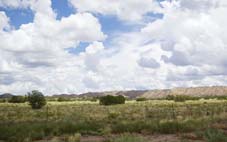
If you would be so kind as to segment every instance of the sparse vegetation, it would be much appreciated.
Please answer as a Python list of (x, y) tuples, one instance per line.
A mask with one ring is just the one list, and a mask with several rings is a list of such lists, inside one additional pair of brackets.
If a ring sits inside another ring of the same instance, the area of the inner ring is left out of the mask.
[[(100, 102), (88, 100), (75, 100), (75, 97), (70, 101), (58, 100), (46, 102), (42, 93), (38, 91), (32, 91), (28, 96), (29, 103), (32, 107), (33, 102), (37, 110), (31, 109), (27, 103), (0, 103), (0, 110), (1, 125), (0, 130), (0, 141), (3, 140), (6, 142), (19, 142), (43, 140), (49, 139), (48, 140), (57, 142), (78, 141), (85, 135), (102, 136), (109, 142), (134, 141), (141, 141), (148, 142), (146, 138), (142, 135), (161, 134), (165, 135), (168, 134), (179, 134), (199, 132), (197, 138), (204, 141), (213, 142), (225, 142), (226, 139), (225, 124), (221, 124), (226, 121), (227, 113), (227, 100), (211, 99), (189, 99), (186, 97), (179, 97), (178, 99), (170, 98), (167, 100), (135, 100), (125, 101), (124, 96), (108, 96), (100, 98)], [(106, 136), (110, 136), (113, 135), (119, 135), (115, 138), (111, 137), (106, 138)], [(220, 124), (215, 128), (213, 128), (213, 124)]]

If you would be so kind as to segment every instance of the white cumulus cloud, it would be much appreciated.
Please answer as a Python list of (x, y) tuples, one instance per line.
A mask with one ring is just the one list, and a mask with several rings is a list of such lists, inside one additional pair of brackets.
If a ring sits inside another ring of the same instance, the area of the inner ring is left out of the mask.
[(142, 20), (143, 17), (146, 13), (151, 12), (157, 12), (159, 8), (158, 3), (154, 0), (144, 0), (140, 1), (136, 0), (116, 0), (112, 1), (106, 0), (91, 0), (93, 1), (87, 0), (69, 0), (76, 9), (77, 7), (77, 10), (83, 12), (83, 11), (87, 11), (95, 13), (99, 13), (105, 15), (114, 15), (118, 16), (121, 20), (131, 21)]
[[(46, 94), (63, 93), (78, 93), (92, 91), (143, 89), (165, 88), (185, 86), (216, 85), (227, 85), (227, 22), (226, 17), (227, 13), (226, 0), (168, 0), (160, 2), (160, 7), (157, 1), (151, 0), (129, 0), (123, 1), (117, 0), (113, 1), (101, 0), (70, 0), (71, 4), (77, 9), (77, 13), (72, 14), (59, 20), (56, 19), (56, 14), (52, 9), (50, 0), (28, 1), (24, 0), (16, 1), (8, 1), (0, 0), (0, 7), (11, 8), (30, 8), (34, 13), (34, 21), (27, 24), (23, 24), (17, 29), (11, 28), (10, 22), (10, 17), (6, 16), (5, 12), (0, 12), (0, 91), (22, 94), (33, 89), (38, 89)], [(144, 22), (141, 26), (139, 30), (112, 34), (113, 33), (103, 33), (101, 24), (96, 16), (97, 13), (104, 16), (109, 15), (115, 15), (124, 22), (133, 21)], [(143, 16), (150, 12), (159, 12), (163, 14), (163, 18), (156, 19), (151, 22), (145, 22), (146, 17)], [(67, 49), (76, 49), (81, 42), (86, 42), (90, 44), (84, 50), (79, 53), (69, 53)]]

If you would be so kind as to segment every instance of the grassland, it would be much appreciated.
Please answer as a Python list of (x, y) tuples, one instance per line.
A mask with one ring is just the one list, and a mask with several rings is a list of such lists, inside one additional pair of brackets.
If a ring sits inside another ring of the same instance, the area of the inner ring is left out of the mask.
[(152, 142), (165, 141), (165, 137), (170, 141), (198, 141), (221, 142), (227, 141), (226, 131), (227, 129), (227, 101), (211, 99), (212, 100), (198, 100), (194, 101), (178, 102), (163, 100), (154, 100), (139, 102), (133, 101), (129, 101), (125, 104), (108, 106), (102, 106), (97, 102), (84, 101), (62, 102), (50, 102), (43, 108), (39, 110), (34, 110), (26, 103), (19, 104), (5, 103), (0, 103), (0, 141), (12, 142), (41, 141), (39, 142), (50, 141), (60, 142), (67, 141), (87, 141), (132, 142)]

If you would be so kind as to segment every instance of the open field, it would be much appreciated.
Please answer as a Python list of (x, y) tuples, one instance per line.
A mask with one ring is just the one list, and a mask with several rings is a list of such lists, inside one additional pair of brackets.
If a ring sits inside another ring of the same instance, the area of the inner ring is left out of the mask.
[[(154, 142), (171, 141), (175, 142), (188, 141), (198, 141), (223, 142), (227, 141), (227, 137), (225, 135), (227, 131), (227, 100), (213, 100), (198, 100), (194, 101), (178, 102), (163, 100), (154, 100), (139, 102), (133, 101), (129, 101), (122, 105), (102, 106), (97, 103), (99, 102), (82, 101), (66, 102), (50, 102), (43, 108), (39, 110), (34, 110), (26, 103), (18, 104), (4, 103), (0, 103), (0, 140), (10, 142), (41, 141), (39, 142), (50, 141), (54, 141), (58, 142), (65, 141), (93, 141), (128, 142), (126, 141), (134, 142)], [(212, 141), (212, 137), (217, 139)]]

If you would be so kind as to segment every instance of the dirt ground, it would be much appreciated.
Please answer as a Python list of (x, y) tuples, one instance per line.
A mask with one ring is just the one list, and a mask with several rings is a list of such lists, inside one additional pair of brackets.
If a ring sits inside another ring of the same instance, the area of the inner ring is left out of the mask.
[[(180, 136), (171, 134), (167, 135), (160, 135), (156, 134), (158, 135), (150, 135), (142, 136), (150, 142), (182, 142), (182, 137)], [(101, 136), (84, 136), (82, 137), (81, 138), (81, 142), (102, 142), (106, 140), (106, 138)], [(204, 142), (201, 140), (194, 139), (193, 135), (189, 134), (184, 134), (187, 135), (189, 139), (187, 139), (187, 142)], [(113, 136), (111, 136), (112, 138), (117, 137), (117, 135)], [(137, 135), (140, 136), (142, 135)]]
[[(204, 142), (204, 141), (196, 139), (195, 140), (191, 134), (184, 134), (188, 136), (187, 140), (186, 141), (182, 140), (182, 135), (180, 136), (174, 134), (164, 135), (157, 134), (153, 135), (145, 135), (147, 136), (141, 135), (136, 134), (134, 135), (142, 136), (149, 142)], [(108, 137), (98, 136), (83, 136), (80, 138), (80, 142), (103, 142), (107, 140), (107, 139), (114, 138), (118, 137), (118, 135), (113, 135)], [(48, 139), (50, 140), (45, 140), (35, 141), (38, 142), (62, 142), (60, 141), (55, 141)]]

